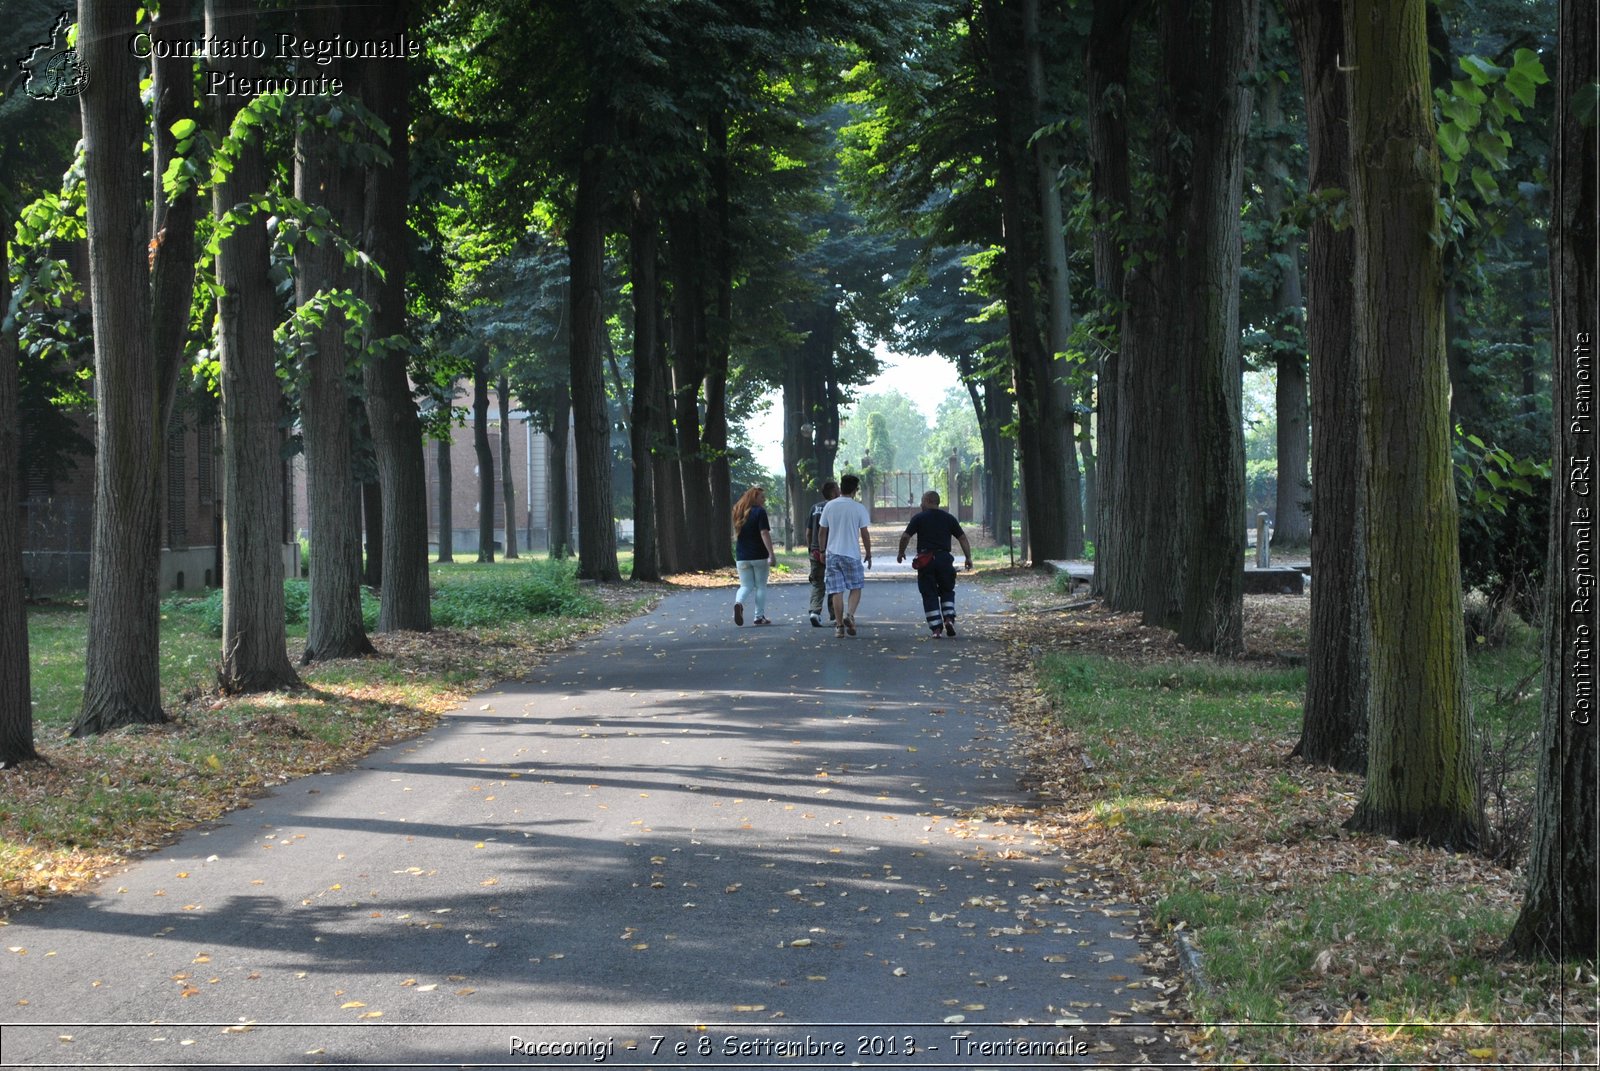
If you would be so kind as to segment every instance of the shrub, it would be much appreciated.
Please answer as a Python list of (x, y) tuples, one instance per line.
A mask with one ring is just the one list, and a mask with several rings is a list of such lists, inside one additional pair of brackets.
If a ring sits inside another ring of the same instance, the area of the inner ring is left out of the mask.
[(469, 628), (504, 623), (532, 616), (583, 616), (597, 610), (597, 602), (579, 588), (576, 578), (576, 564), (571, 561), (537, 560), (525, 567), (491, 575), (473, 575), (463, 581), (441, 585), (435, 591), (432, 602), (435, 624), (446, 627)]

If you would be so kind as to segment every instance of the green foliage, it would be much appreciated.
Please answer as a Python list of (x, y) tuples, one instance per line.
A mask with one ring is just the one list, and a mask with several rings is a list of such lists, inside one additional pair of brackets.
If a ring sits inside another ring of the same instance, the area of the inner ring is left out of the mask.
[[(862, 456), (872, 456), (875, 469), (889, 472), (894, 459), (906, 460), (919, 458), (929, 433), (926, 417), (909, 397), (898, 391), (890, 390), (865, 395), (847, 412), (840, 436), (839, 458), (843, 467), (854, 468)], [(881, 430), (879, 441), (890, 444), (887, 460), (875, 451), (871, 430), (874, 418), (879, 418)]]
[(1516, 456), (1502, 447), (1491, 445), (1475, 434), (1464, 433), (1458, 424), (1453, 449), (1457, 496), (1460, 509), (1462, 583), (1469, 589), (1483, 588), (1495, 613), (1508, 599), (1516, 611), (1528, 617), (1536, 611), (1537, 593), (1544, 578), (1551, 470), (1548, 461)]
[(527, 565), (508, 566), (502, 563), (498, 570), (468, 574), (464, 580), (441, 580), (433, 595), (433, 618), (437, 625), (454, 628), (473, 628), (512, 623), (529, 617), (544, 616), (584, 617), (598, 613), (599, 602), (579, 587), (576, 577), (577, 563), (571, 560), (534, 559)]
[[(1524, 122), (1522, 109), (1534, 106), (1536, 87), (1550, 81), (1537, 54), (1528, 48), (1517, 48), (1509, 66), (1499, 66), (1477, 55), (1461, 56), (1458, 62), (1466, 77), (1451, 79), (1449, 89), (1435, 87), (1437, 133), (1445, 195), (1441, 203), (1441, 241), (1460, 240), (1472, 229), (1481, 226), (1480, 209), (1498, 204), (1503, 196), (1497, 175), (1510, 170), (1514, 128)], [(1468, 183), (1475, 198), (1466, 195)]]

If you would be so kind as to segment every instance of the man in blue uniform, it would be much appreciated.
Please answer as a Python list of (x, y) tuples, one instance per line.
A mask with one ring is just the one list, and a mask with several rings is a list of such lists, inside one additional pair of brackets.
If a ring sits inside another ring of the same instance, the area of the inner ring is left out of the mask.
[(954, 592), (956, 573), (951, 540), (957, 541), (964, 552), (966, 569), (971, 570), (973, 563), (970, 545), (956, 518), (940, 508), (939, 493), (929, 490), (921, 499), (922, 510), (911, 519), (899, 542), (897, 561), (903, 561), (906, 549), (913, 535), (917, 537), (917, 556), (913, 564), (922, 563), (917, 569), (918, 585), (928, 625), (934, 638), (956, 635)]

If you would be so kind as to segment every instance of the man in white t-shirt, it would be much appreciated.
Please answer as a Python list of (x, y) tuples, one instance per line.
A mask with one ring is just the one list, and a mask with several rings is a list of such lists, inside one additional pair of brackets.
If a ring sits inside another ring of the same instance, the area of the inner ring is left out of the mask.
[(856, 635), (855, 615), (864, 585), (864, 569), (871, 565), (870, 516), (865, 506), (854, 498), (860, 486), (859, 477), (851, 474), (840, 478), (840, 495), (827, 503), (819, 519), (819, 539), (825, 551), (825, 585), (836, 623), (836, 636)]

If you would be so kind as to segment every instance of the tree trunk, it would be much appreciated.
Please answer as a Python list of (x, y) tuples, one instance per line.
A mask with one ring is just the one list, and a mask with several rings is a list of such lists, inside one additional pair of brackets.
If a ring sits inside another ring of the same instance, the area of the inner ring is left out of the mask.
[[(1269, 133), (1263, 144), (1263, 170), (1269, 178), (1261, 193), (1265, 216), (1278, 235), (1271, 248), (1277, 264), (1274, 297), (1280, 332), (1275, 395), (1277, 476), (1273, 541), (1284, 545), (1305, 547), (1310, 540), (1308, 466), (1310, 449), (1306, 363), (1304, 352), (1305, 324), (1298, 229), (1279, 226), (1287, 195), (1292, 189), (1285, 157), (1292, 137), (1285, 131), (1282, 101), (1283, 83), (1275, 77), (1262, 79), (1261, 122)], [(1270, 2), (1263, 5), (1268, 35), (1275, 35), (1282, 25), (1277, 7)]]
[(488, 370), (482, 358), (474, 368), (473, 420), (473, 440), (477, 466), (478, 500), (477, 522), (478, 532), (478, 547), (476, 560), (481, 563), (492, 563), (495, 559), (495, 464), (488, 437)]
[(1178, 641), (1186, 646), (1228, 656), (1243, 649), (1244, 462), (1239, 317), (1243, 156), (1251, 110), (1250, 88), (1258, 57), (1258, 0), (1213, 0), (1208, 26), (1194, 25), (1209, 36), (1205, 98), (1208, 104), (1196, 125), (1194, 192), (1186, 238), (1184, 353), (1188, 368), (1191, 443), (1187, 452), (1187, 553)]
[[(1366, 771), (1366, 754), (1370, 633), (1366, 596), (1364, 535), (1361, 520), (1365, 499), (1360, 478), (1360, 390), (1353, 334), (1354, 233), (1347, 227), (1336, 227), (1330, 212), (1317, 213), (1309, 228), (1307, 337), (1310, 355), (1312, 423), (1316, 434), (1312, 452), (1311, 611), (1306, 694), (1302, 734), (1295, 751), (1308, 762), (1352, 774)], [(1343, 25), (1340, 7), (1320, 0), (1289, 0), (1287, 8), (1297, 43), (1308, 115), (1309, 195), (1324, 199), (1351, 189), (1346, 74), (1339, 70), (1343, 53)]]
[(374, 479), (363, 482), (360, 489), (362, 523), (364, 532), (364, 549), (362, 579), (364, 585), (375, 590), (381, 589), (383, 582), (382, 566), (384, 537), (381, 488)]
[(1072, 381), (1073, 369), (1066, 355), (1073, 327), (1067, 233), (1061, 202), (1059, 146), (1055, 137), (1041, 133), (1048, 120), (1043, 109), (1047, 92), (1038, 0), (1021, 0), (1022, 37), (1027, 89), (1027, 126), (1031, 129), (1032, 155), (1041, 237), (1039, 270), (1046, 307), (1046, 381), (1050, 399), (1048, 422), (1041, 430), (1050, 436), (1049, 450), (1060, 453), (1068, 529), (1060, 551), (1071, 559), (1083, 556), (1084, 505), (1082, 481), (1075, 447), (1079, 435)]
[(1550, 170), (1553, 186), (1550, 250), (1554, 350), (1551, 523), (1545, 607), (1545, 662), (1538, 784), (1525, 899), (1506, 946), (1511, 955), (1594, 963), (1600, 951), (1595, 874), (1598, 868), (1596, 783), (1600, 781), (1600, 751), (1596, 738), (1593, 655), (1595, 642), (1593, 461), (1595, 456), (1594, 355), (1598, 330), (1594, 296), (1600, 281), (1597, 187), (1597, 136), (1593, 117), (1583, 123), (1573, 108), (1590, 89), (1597, 60), (1596, 25), (1590, 5), (1561, 0), (1559, 21), (1559, 68), (1555, 81), (1555, 128)]
[[(308, 633), (302, 662), (367, 655), (373, 650), (363, 627), (360, 599), (361, 557), (359, 514), (352, 506), (357, 488), (352, 469), (352, 441), (348, 394), (348, 361), (343, 314), (331, 306), (305, 340), (302, 412), (310, 514), (312, 560)], [(355, 202), (360, 192), (353, 170), (341, 164), (337, 140), (307, 123), (296, 133), (295, 194), (301, 201), (326, 207), (345, 236), (357, 233)], [(346, 289), (351, 284), (340, 253), (329, 242), (300, 241), (295, 257), (296, 297), (302, 307), (320, 292)], [(339, 9), (311, 8), (302, 11), (304, 35), (314, 39), (330, 38), (341, 30)], [(337, 61), (328, 68), (330, 76), (340, 73), (341, 66)]]
[[(284, 408), (273, 337), (279, 306), (269, 274), (270, 241), (263, 218), (255, 214), (219, 243), (215, 264), (218, 286), (216, 343), (220, 361), (223, 486), (222, 650), (218, 678), (222, 691), (235, 694), (298, 687), (301, 683), (288, 657), (285, 621), (282, 471), (279, 420)], [(213, 189), (213, 214), (220, 220), (234, 207), (267, 187), (263, 152), (258, 137), (248, 137), (240, 147), (231, 172)], [(206, 0), (206, 36), (249, 39), (256, 32), (253, 8), (224, 12), (217, 0)], [(227, 61), (245, 77), (256, 78), (260, 66), (252, 57)], [(219, 117), (224, 136), (237, 108), (229, 106)]]
[[(8, 769), (40, 758), (34, 746), (29, 643), (22, 550), (20, 429), (17, 324), (10, 312), (0, 312), (0, 769)], [(11, 235), (14, 224), (5, 200), (0, 198), (0, 235)], [(6, 294), (8, 309), (11, 295)]]
[(1042, 224), (1037, 163), (1028, 146), (1039, 105), (1030, 88), (1026, 52), (1038, 44), (1027, 32), (1026, 0), (986, 0), (983, 6), (983, 59), (990, 83), (990, 105), (995, 116), (997, 181), (1005, 236), (1003, 262), (1007, 313), (1018, 410), (1018, 437), (1033, 562), (1080, 557), (1082, 552), (1082, 519), (1069, 392), (1061, 379), (1063, 371), (1050, 348), (1047, 325), (1035, 295), (1044, 283), (1045, 255), (1040, 240)]
[[(1114, 311), (1122, 301), (1126, 244), (1122, 220), (1128, 218), (1132, 205), (1128, 153), (1127, 90), (1135, 6), (1122, 0), (1095, 0), (1086, 59), (1089, 106), (1089, 146), (1094, 219), (1093, 246), (1096, 286), (1102, 308)], [(1132, 540), (1139, 528), (1130, 514), (1130, 471), (1119, 451), (1127, 448), (1127, 437), (1120, 427), (1127, 407), (1120, 393), (1120, 341), (1114, 341), (1099, 358), (1095, 431), (1098, 443), (1094, 529), (1095, 557), (1094, 590), (1110, 604), (1126, 608), (1139, 605), (1139, 593), (1127, 590), (1139, 573)]]
[[(406, 337), (407, 209), (410, 178), (410, 66), (403, 58), (365, 61), (362, 71), (362, 100), (389, 126), (389, 164), (370, 166), (366, 174), (365, 249), (387, 273), (381, 281), (371, 272), (364, 276), (365, 297), (371, 307), (371, 338), (381, 345), (369, 347), (363, 377), (382, 502), (382, 589), (377, 631), (429, 631), (432, 627), (429, 572), (425, 462), (422, 426), (406, 369), (412, 347)], [(349, 9), (371, 17), (371, 40), (384, 40), (407, 29), (409, 3)]]
[[(726, 115), (719, 111), (708, 122), (709, 169), (712, 182), (712, 202), (706, 213), (711, 232), (709, 263), (713, 305), (706, 322), (705, 447), (707, 451), (711, 518), (731, 518), (731, 467), (728, 449), (727, 385), (731, 357), (734, 274), (731, 228), (731, 167), (728, 157), (728, 127)], [(707, 523), (712, 567), (734, 560), (733, 534), (729, 523)]]
[(146, 259), (151, 235), (144, 207), (144, 139), (148, 131), (139, 97), (139, 66), (122, 41), (136, 21), (134, 0), (82, 0), (79, 12), (79, 51), (85, 69), (94, 72), (81, 94), (91, 301), (94, 328), (96, 413), (95, 500), (91, 555), (84, 701), (70, 732), (77, 737), (130, 724), (162, 722), (158, 658), (159, 641), (158, 566), (160, 547), (160, 495), (168, 399), (161, 395)]
[(687, 568), (698, 570), (714, 569), (724, 564), (713, 557), (711, 480), (701, 430), (699, 392), (708, 370), (703, 279), (705, 255), (701, 240), (703, 230), (699, 213), (684, 208), (668, 215), (669, 260), (672, 277), (672, 390), (677, 450), (683, 497), (682, 543)]
[(615, 123), (605, 99), (606, 87), (593, 88), (585, 109), (582, 160), (578, 170), (573, 218), (568, 235), (571, 287), (570, 387), (573, 399), (579, 522), (579, 576), (587, 580), (619, 581), (612, 499), (610, 427), (604, 380), (604, 341), (606, 329), (603, 270), (604, 266), (606, 156)]
[(453, 563), (453, 478), (451, 452), (452, 439), (446, 438), (438, 441), (436, 448), (436, 465), (438, 489), (438, 518), (439, 528), (437, 561), (443, 563)]
[(517, 512), (514, 480), (512, 471), (510, 445), (512, 428), (511, 417), (511, 394), (507, 375), (503, 371), (497, 381), (497, 393), (500, 416), (500, 465), (505, 537), (504, 548), (504, 557), (509, 560), (518, 558), (517, 523)]
[(649, 194), (637, 193), (634, 200), (630, 241), (634, 331), (632, 418), (630, 424), (635, 529), (632, 579), (660, 582), (663, 575), (657, 516), (656, 455), (662, 443), (670, 434), (665, 413), (658, 408), (658, 383), (664, 372), (657, 328), (659, 323), (658, 218)]
[(1472, 775), (1462, 627), (1457, 506), (1450, 463), (1449, 385), (1444, 346), (1442, 266), (1433, 239), (1439, 169), (1428, 76), (1424, 0), (1352, 0), (1345, 12), (1346, 61), (1351, 67), (1352, 214), (1355, 237), (1356, 348), (1362, 354), (1361, 385), (1365, 437), (1367, 583), (1372, 629), (1369, 759), (1365, 792), (1349, 825), (1355, 829), (1466, 850), (1480, 839), (1481, 816)]
[(568, 467), (571, 409), (569, 394), (564, 387), (558, 389), (558, 401), (553, 410), (550, 430), (549, 481), (550, 555), (552, 559), (565, 559), (572, 555), (572, 522), (570, 505), (571, 493), (568, 476)]
[(1143, 572), (1137, 585), (1144, 624), (1175, 629), (1181, 620), (1186, 582), (1189, 514), (1186, 510), (1192, 460), (1187, 457), (1195, 411), (1190, 396), (1184, 332), (1188, 302), (1184, 228), (1193, 215), (1198, 163), (1182, 148), (1195, 144), (1197, 113), (1205, 107), (1206, 69), (1195, 57), (1187, 4), (1167, 0), (1161, 17), (1163, 75), (1153, 135), (1152, 171), (1157, 177), (1153, 196), (1145, 203), (1143, 223), (1151, 233), (1139, 251), (1144, 263), (1125, 278), (1126, 310), (1123, 322), (1120, 372), (1128, 378), (1122, 385), (1130, 420), (1123, 422), (1129, 441), (1126, 460), (1130, 478), (1138, 483), (1138, 563)]

